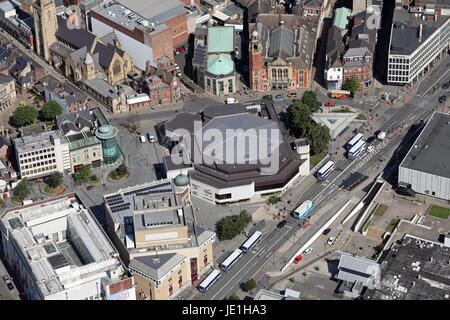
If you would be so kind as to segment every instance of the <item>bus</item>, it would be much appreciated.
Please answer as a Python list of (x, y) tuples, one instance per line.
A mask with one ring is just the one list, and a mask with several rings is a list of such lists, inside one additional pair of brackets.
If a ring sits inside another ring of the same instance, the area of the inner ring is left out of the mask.
[(313, 202), (310, 200), (306, 200), (308, 201), (303, 202), (300, 206), (295, 209), (294, 213), (294, 217), (300, 219), (305, 215), (311, 210), (313, 206)]
[(212, 271), (207, 277), (197, 288), (200, 292), (205, 293), (209, 288), (220, 276), (220, 271), (216, 269)]
[(352, 147), (348, 152), (348, 159), (353, 160), (357, 158), (366, 148), (366, 145), (364, 140), (360, 140), (357, 144)]
[(243, 251), (239, 249), (235, 249), (237, 250), (234, 250), (232, 254), (231, 254), (224, 260), (220, 266), (220, 268), (224, 271), (228, 271), (231, 267), (242, 255)]
[(358, 133), (347, 143), (346, 147), (348, 151), (349, 150), (359, 142), (364, 137), (362, 133)]
[(259, 231), (254, 232), (251, 237), (245, 241), (245, 243), (241, 246), (241, 250), (245, 253), (248, 253), (254, 245), (255, 245), (260, 241), (262, 237), (262, 233)]
[(333, 171), (335, 167), (333, 161), (329, 160), (325, 165), (321, 167), (317, 173), (317, 178), (320, 182), (321, 181)]
[(332, 90), (329, 92), (329, 96), (332, 98), (348, 98), (352, 96), (350, 91), (344, 90)]

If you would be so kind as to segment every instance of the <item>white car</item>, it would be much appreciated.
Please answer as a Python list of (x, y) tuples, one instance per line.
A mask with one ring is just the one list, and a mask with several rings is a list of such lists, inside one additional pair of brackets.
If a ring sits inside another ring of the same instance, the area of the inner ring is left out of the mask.
[(238, 103), (237, 99), (233, 98), (227, 98), (226, 101), (227, 104), (233, 104)]
[(334, 237), (331, 237), (329, 238), (327, 243), (330, 245), (332, 245), (334, 243), (335, 239)]
[(313, 249), (311, 248), (309, 248), (305, 250), (304, 253), (305, 255), (309, 254), (313, 252)]
[(375, 146), (370, 145), (367, 147), (367, 151), (369, 152), (373, 151), (374, 147)]
[(139, 137), (141, 143), (145, 143), (146, 141), (145, 135), (144, 137), (143, 135)]

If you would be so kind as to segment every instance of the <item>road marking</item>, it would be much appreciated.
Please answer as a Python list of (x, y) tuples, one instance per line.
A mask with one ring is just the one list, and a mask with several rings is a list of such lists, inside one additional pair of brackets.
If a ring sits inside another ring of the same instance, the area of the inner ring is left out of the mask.
[(450, 70), (450, 69), (448, 70), (435, 82), (419, 97), (422, 98), (426, 95), (424, 94), (427, 94), (430, 89), (435, 86), (435, 84), (439, 82)]

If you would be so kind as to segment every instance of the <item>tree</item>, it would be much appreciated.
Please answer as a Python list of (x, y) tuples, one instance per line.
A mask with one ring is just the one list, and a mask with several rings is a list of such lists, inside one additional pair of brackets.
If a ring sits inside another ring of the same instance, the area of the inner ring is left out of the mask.
[(228, 216), (221, 219), (219, 223), (220, 239), (223, 240), (228, 240), (233, 238), (244, 230), (247, 225), (252, 221), (251, 215), (244, 209), (238, 216), (234, 215), (235, 216)]
[(128, 173), (128, 169), (127, 167), (123, 162), (116, 170), (118, 175), (121, 176), (122, 176)]
[(245, 283), (245, 287), (246, 291), (250, 291), (256, 287), (257, 285), (255, 280), (251, 278), (252, 279), (247, 280)]
[(51, 100), (47, 102), (46, 102), (42, 108), (41, 112), (44, 119), (47, 120), (52, 120), (57, 116), (62, 114), (62, 107), (55, 101)]
[(240, 300), (239, 296), (238, 296), (234, 294), (230, 296), (229, 299), (230, 300)]
[(356, 78), (357, 77), (352, 77), (345, 82), (343, 86), (343, 89), (351, 92), (352, 93), (359, 91), (360, 89), (361, 84), (359, 82)]
[(32, 187), (32, 183), (25, 177), (19, 182), (14, 190), (14, 195), (19, 198), (24, 199), (28, 196), (30, 192)]
[(34, 122), (38, 115), (38, 112), (36, 108), (29, 106), (20, 106), (13, 112), (12, 117), (13, 120), (16, 125), (20, 127)]
[(270, 204), (275, 204), (279, 202), (280, 200), (281, 202), (281, 198), (275, 195), (272, 195), (268, 198), (267, 203)]
[(79, 169), (77, 173), (77, 177), (80, 182), (87, 182), (91, 176), (92, 174), (91, 170), (89, 167), (82, 165)]
[(310, 119), (311, 112), (310, 108), (304, 103), (300, 101), (296, 101), (288, 108), (288, 117), (289, 125), (294, 136), (298, 138), (302, 136), (305, 136), (308, 131), (309, 133), (309, 128), (311, 124), (311, 117)]
[(313, 124), (315, 125), (311, 126), (310, 131), (307, 136), (308, 140), (310, 143), (310, 149), (313, 154), (316, 154), (322, 152), (326, 150), (331, 139), (331, 137), (329, 129), (327, 126), (319, 124)]
[(267, 95), (263, 96), (263, 99), (273, 102), (273, 99), (271, 95)]
[(63, 179), (63, 176), (61, 172), (54, 172), (54, 173), (50, 175), (47, 179), (46, 183), (52, 188), (54, 189), (58, 187), (62, 183)]
[(312, 91), (306, 91), (303, 95), (301, 101), (302, 102), (308, 106), (310, 108), (311, 112), (318, 112), (319, 110), (319, 103), (317, 99), (317, 95), (316, 92)]

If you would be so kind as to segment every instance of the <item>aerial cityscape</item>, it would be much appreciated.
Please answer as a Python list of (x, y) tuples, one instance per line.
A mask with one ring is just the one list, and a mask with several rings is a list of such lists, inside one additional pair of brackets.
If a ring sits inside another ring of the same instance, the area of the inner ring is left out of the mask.
[[(450, 0), (0, 0), (0, 275), (0, 300), (183, 300), (182, 315), (263, 315), (270, 310), (265, 300), (450, 300), (450, 103)], [(200, 300), (255, 301), (248, 310), (237, 304), (218, 309)]]

